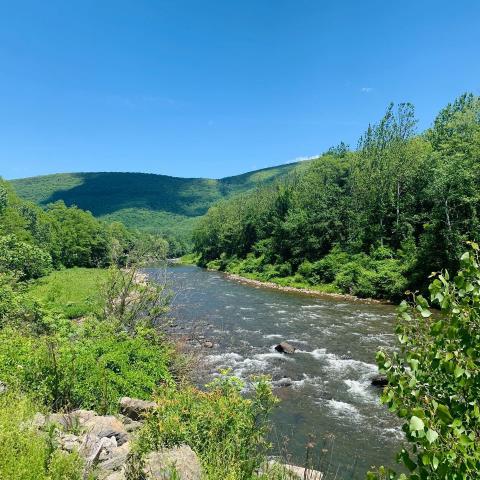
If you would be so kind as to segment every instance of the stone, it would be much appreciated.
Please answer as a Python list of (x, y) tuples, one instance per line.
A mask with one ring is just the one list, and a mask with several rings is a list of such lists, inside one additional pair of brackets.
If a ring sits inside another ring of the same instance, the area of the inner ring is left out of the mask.
[(168, 480), (171, 476), (173, 470), (177, 472), (179, 480), (201, 480), (201, 465), (197, 456), (189, 446), (185, 445), (150, 453), (146, 458), (144, 472), (148, 480)]
[(109, 473), (107, 476), (103, 477), (103, 480), (126, 480), (126, 478), (125, 474), (123, 470), (119, 471), (117, 471)]
[(8, 391), (8, 387), (7, 386), (4, 382), (0, 381), (0, 394), (3, 394), (7, 392)]
[(284, 377), (274, 382), (273, 383), (275, 387), (289, 387), (293, 385), (293, 381), (289, 378), (288, 377)]
[(384, 387), (388, 385), (388, 380), (386, 376), (381, 374), (378, 374), (372, 378), (371, 383), (374, 386), (380, 387)]
[(148, 401), (126, 397), (122, 397), (119, 402), (121, 413), (133, 420), (139, 420), (143, 417), (148, 413), (152, 411), (156, 408), (156, 403), (152, 401)]
[(102, 438), (114, 436), (118, 445), (121, 445), (128, 440), (128, 434), (122, 422), (113, 416), (94, 416), (84, 423), (84, 426), (87, 432), (100, 438)]
[(212, 348), (214, 347), (214, 343), (210, 341), (205, 341), (203, 344), (204, 347), (207, 348)]
[(110, 448), (106, 448), (99, 457), (99, 461), (98, 468), (102, 470), (110, 471), (117, 470), (124, 466), (127, 460), (128, 456), (130, 452), (130, 443), (128, 442), (118, 447)]
[(281, 353), (292, 354), (295, 352), (296, 348), (286, 342), (282, 342), (276, 346), (275, 345), (275, 349), (276, 351)]
[(315, 470), (307, 469), (303, 467), (287, 464), (282, 463), (276, 460), (271, 460), (267, 462), (266, 467), (262, 468), (262, 472), (267, 474), (272, 471), (278, 472), (279, 469), (282, 470), (282, 478), (290, 480), (323, 480), (324, 476), (322, 472)]

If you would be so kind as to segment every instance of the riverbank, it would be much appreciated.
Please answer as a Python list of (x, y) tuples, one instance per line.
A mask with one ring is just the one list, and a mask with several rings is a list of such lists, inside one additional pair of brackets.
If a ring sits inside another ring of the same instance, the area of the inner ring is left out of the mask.
[[(284, 277), (271, 279), (270, 281), (259, 279), (256, 274), (242, 274), (234, 273), (206, 267), (206, 271), (220, 271), (229, 279), (253, 286), (259, 288), (264, 288), (273, 289), (285, 292), (296, 293), (323, 298), (328, 298), (336, 300), (343, 300), (367, 304), (376, 304), (393, 305), (393, 302), (386, 299), (366, 298), (359, 297), (355, 295), (334, 291), (337, 290), (333, 284), (324, 284), (316, 286), (306, 285), (303, 281), (300, 285), (293, 277)], [(200, 268), (198, 264), (199, 256), (195, 254), (188, 254), (178, 258), (169, 260), (170, 265), (196, 266)]]
[(368, 304), (378, 304), (391, 305), (392, 302), (385, 300), (366, 298), (362, 298), (352, 295), (340, 293), (328, 292), (306, 288), (287, 285), (280, 285), (274, 282), (262, 281), (242, 276), (241, 275), (224, 272), (224, 275), (229, 279), (260, 288), (266, 288), (278, 290), (286, 292), (300, 293), (302, 294), (339, 300), (344, 300)]

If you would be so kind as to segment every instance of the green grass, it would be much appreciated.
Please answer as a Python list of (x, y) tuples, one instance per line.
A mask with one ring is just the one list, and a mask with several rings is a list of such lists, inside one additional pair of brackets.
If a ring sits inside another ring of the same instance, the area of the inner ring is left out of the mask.
[(185, 255), (184, 255), (178, 260), (178, 264), (185, 265), (197, 265), (199, 259), (199, 255), (194, 253), (190, 253)]
[(99, 312), (103, 307), (101, 295), (101, 286), (107, 277), (107, 270), (101, 269), (74, 268), (53, 272), (49, 275), (31, 283), (29, 287), (29, 292), (31, 296), (57, 311), (61, 312), (68, 318), (78, 318), (92, 313)]

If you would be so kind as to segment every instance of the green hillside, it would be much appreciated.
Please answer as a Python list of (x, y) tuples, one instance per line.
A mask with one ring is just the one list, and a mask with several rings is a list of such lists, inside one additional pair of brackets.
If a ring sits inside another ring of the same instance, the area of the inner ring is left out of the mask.
[(73, 173), (57, 174), (19, 179), (11, 181), (18, 195), (43, 206), (62, 199), (67, 205), (75, 205), (107, 220), (119, 220), (129, 227), (161, 233), (187, 242), (198, 217), (202, 216), (212, 204), (223, 198), (247, 191), (285, 176), (294, 169), (298, 167), (299, 163), (292, 163), (276, 167), (268, 168), (222, 179), (182, 178), (154, 174), (134, 173)]

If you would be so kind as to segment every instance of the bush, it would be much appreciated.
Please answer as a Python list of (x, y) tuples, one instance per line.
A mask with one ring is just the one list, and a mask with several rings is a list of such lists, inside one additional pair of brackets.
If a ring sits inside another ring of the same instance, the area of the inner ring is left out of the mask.
[(140, 437), (140, 449), (144, 452), (164, 446), (168, 447), (187, 443), (200, 457), (206, 479), (216, 480), (220, 478), (237, 479), (250, 479), (263, 461), (269, 445), (265, 439), (267, 431), (267, 416), (276, 402), (272, 394), (269, 383), (262, 379), (256, 381), (252, 398), (244, 398), (241, 393), (243, 385), (238, 379), (227, 375), (219, 378), (209, 385), (206, 392), (190, 387), (179, 389), (173, 387), (160, 390), (156, 399), (158, 407), (155, 412), (147, 421)]
[[(404, 421), (403, 429), (411, 446), (400, 451), (398, 459), (412, 472), (399, 478), (442, 480), (452, 479), (477, 480), (480, 469), (480, 444), (477, 439), (480, 428), (480, 412), (479, 403), (480, 377), (478, 321), (480, 312), (480, 273), (478, 245), (472, 243), (472, 249), (461, 257), (461, 269), (452, 280), (447, 272), (437, 275), (429, 287), (431, 304), (440, 307), (441, 315), (433, 315), (428, 301), (421, 296), (414, 296), (411, 306), (405, 302), (400, 305), (397, 332), (401, 349), (391, 354), (381, 351), (376, 355), (380, 370), (387, 375), (389, 383), (382, 396), (382, 401)], [(382, 468), (378, 472), (369, 474), (369, 478), (398, 478), (395, 473)]]
[(82, 463), (77, 454), (67, 454), (56, 449), (48, 435), (37, 430), (31, 421), (35, 410), (34, 405), (24, 397), (9, 394), (0, 395), (0, 478), (7, 480), (82, 480)]
[(13, 272), (18, 275), (19, 279), (24, 280), (41, 277), (49, 272), (52, 266), (52, 261), (50, 255), (37, 246), (18, 240), (15, 235), (7, 235), (0, 238), (0, 272)]
[(9, 385), (38, 399), (41, 403), (54, 410), (81, 408), (92, 409), (102, 413), (116, 411), (118, 399), (122, 396), (127, 396), (148, 399), (161, 383), (172, 381), (168, 368), (171, 351), (154, 330), (139, 326), (131, 336), (113, 324), (90, 319), (85, 321), (83, 325), (63, 324), (57, 321), (54, 327), (57, 331), (47, 336), (38, 336), (7, 327), (0, 331), (0, 378)]

